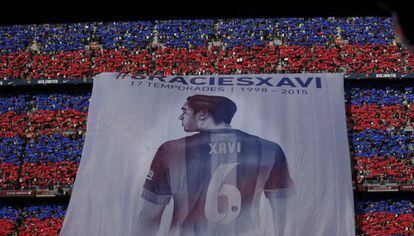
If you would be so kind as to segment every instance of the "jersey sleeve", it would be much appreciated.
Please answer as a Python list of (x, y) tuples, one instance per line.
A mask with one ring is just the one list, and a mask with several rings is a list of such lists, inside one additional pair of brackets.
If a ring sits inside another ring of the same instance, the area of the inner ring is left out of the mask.
[(266, 197), (285, 197), (290, 195), (294, 193), (294, 185), (293, 181), (290, 176), (286, 159), (283, 151), (279, 145), (275, 149), (275, 157), (273, 165), (268, 178), (265, 185), (265, 191)]
[(153, 203), (162, 205), (166, 205), (170, 201), (172, 193), (171, 192), (170, 181), (168, 173), (168, 168), (165, 162), (166, 157), (166, 153), (162, 146), (158, 150), (151, 164), (150, 169), (147, 175), (142, 194), (141, 196), (145, 199)]

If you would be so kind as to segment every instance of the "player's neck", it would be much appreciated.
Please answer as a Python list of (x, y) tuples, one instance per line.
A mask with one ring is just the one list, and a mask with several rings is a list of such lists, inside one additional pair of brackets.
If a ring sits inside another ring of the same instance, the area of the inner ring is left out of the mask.
[(231, 129), (231, 128), (230, 124), (224, 123), (226, 122), (222, 122), (218, 124), (217, 124), (213, 122), (211, 122), (204, 124), (203, 127), (200, 128), (200, 131), (212, 130), (223, 129)]

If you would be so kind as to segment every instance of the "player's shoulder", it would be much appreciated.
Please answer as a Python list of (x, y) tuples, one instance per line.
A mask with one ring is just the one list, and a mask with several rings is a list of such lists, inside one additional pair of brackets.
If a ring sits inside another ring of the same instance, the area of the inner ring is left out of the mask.
[(185, 143), (185, 137), (177, 139), (168, 141), (167, 141), (160, 145), (160, 149), (167, 150), (175, 149), (179, 147), (184, 145)]
[(182, 148), (186, 148), (184, 147), (192, 140), (198, 139), (201, 135), (198, 133), (196, 134), (184, 137), (177, 139), (164, 142), (160, 147), (162, 149), (169, 150), (174, 149), (174, 150)]
[(270, 149), (279, 149), (281, 148), (279, 144), (275, 142), (259, 137), (258, 136), (246, 133), (247, 132), (240, 131), (244, 141), (254, 142), (256, 143), (260, 143), (262, 147), (264, 147)]

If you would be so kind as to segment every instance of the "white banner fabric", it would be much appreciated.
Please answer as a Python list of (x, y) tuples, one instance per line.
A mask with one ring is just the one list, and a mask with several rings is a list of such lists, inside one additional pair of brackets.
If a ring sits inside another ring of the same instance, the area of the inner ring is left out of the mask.
[(353, 197), (350, 159), (345, 118), (343, 74), (280, 74), (185, 76), (157, 76), (129, 75), (117, 73), (103, 73), (95, 76), (89, 109), (86, 139), (74, 188), (61, 232), (62, 236), (77, 235), (99, 236), (128, 235), (264, 235), (355, 235)]

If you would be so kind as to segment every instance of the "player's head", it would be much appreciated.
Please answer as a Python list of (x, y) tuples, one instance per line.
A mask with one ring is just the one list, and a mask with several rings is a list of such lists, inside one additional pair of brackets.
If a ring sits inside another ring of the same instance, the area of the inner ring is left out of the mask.
[(210, 126), (225, 125), (230, 125), (232, 119), (237, 109), (236, 104), (231, 100), (225, 97), (219, 96), (198, 95), (194, 95), (187, 98), (187, 102), (183, 105), (182, 109), (183, 113), (179, 117), (186, 132), (201, 131), (199, 130), (214, 128)]

